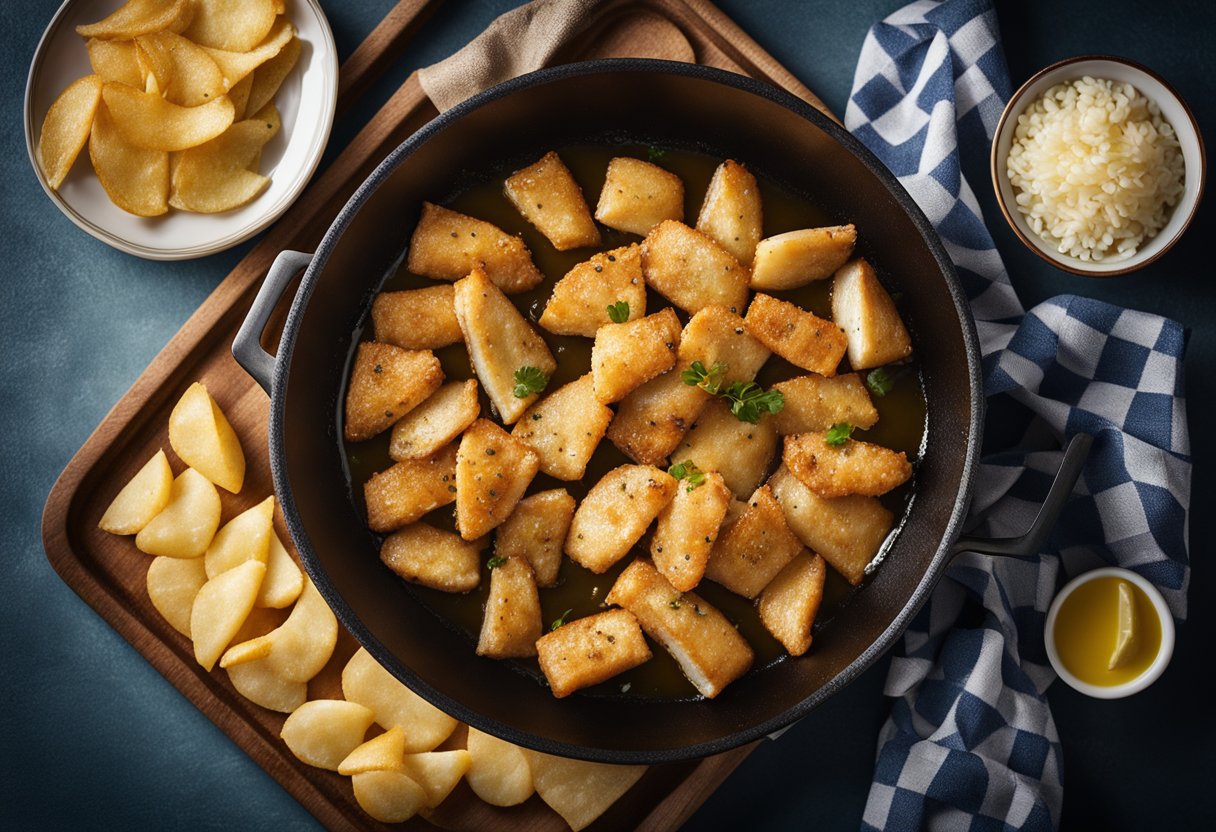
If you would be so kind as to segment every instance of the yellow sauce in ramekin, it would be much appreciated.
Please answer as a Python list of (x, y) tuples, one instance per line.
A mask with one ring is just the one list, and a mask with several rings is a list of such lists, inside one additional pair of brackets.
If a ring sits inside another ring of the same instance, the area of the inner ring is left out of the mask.
[[(1094, 686), (1109, 687), (1131, 682), (1146, 672), (1160, 653), (1162, 641), (1161, 621), (1155, 605), (1145, 592), (1134, 583), (1113, 575), (1096, 578), (1080, 584), (1060, 604), (1054, 625), (1054, 644), (1060, 660), (1066, 669), (1081, 681)], [(1109, 664), (1116, 647), (1119, 629), (1119, 586), (1122, 582), (1130, 586), (1134, 600), (1135, 638), (1119, 666), (1111, 668)]]

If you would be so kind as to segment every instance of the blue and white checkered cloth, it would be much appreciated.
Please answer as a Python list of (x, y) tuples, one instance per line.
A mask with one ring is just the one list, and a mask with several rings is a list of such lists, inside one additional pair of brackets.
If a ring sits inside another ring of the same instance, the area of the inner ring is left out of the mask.
[(1059, 824), (1062, 800), (1061, 744), (1044, 693), (1055, 677), (1046, 659), (1043, 634), (1048, 604), (1065, 577), (1110, 563), (1133, 569), (1159, 586), (1176, 617), (1185, 618), (1190, 461), (1182, 382), (1183, 332), (1176, 322), (1076, 296), (1059, 296), (1024, 312), (985, 225), (974, 193), (961, 173), (960, 154), (985, 154), (1011, 85), (990, 0), (921, 1), (905, 7), (871, 29), (862, 48), (844, 123), (896, 174), (939, 231), (972, 303), (983, 351), (987, 396), (1009, 396), (1024, 408), (1028, 425), (1018, 447), (982, 460), (971, 514), (976, 533), (998, 537), (1020, 535), (1031, 523), (1063, 455), (1060, 449), (1074, 433), (1088, 432), (1097, 438), (1077, 491), (1037, 562), (966, 554), (955, 560), (897, 649), (885, 688), (894, 708), (881, 733), (874, 777), (863, 819), (864, 829), (1052, 829)]

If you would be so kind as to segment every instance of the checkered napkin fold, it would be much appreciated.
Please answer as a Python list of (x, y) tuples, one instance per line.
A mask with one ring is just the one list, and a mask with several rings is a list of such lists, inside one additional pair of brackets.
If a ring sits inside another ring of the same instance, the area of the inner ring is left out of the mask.
[(1171, 320), (1065, 294), (1023, 311), (984, 223), (974, 193), (963, 177), (959, 154), (986, 153), (1010, 87), (991, 0), (920, 0), (872, 27), (862, 48), (844, 123), (896, 174), (941, 235), (971, 302), (983, 350), (986, 394), (1014, 401), (1026, 424), (1017, 448), (985, 457), (978, 473), (971, 520), (974, 532), (995, 537), (1016, 536), (1029, 527), (1072, 434), (1085, 431), (1096, 439), (1077, 491), (1037, 561), (964, 554), (955, 560), (899, 645), (885, 686), (894, 708), (880, 735), (875, 772), (863, 819), (865, 829), (1054, 829), (1059, 823), (1062, 800), (1061, 749), (1045, 692), (1055, 677), (1046, 659), (1043, 636), (1047, 607), (1063, 578), (1104, 564), (1132, 568), (1160, 588), (1176, 618), (1185, 618), (1188, 578), (1186, 527), (1190, 485), (1190, 462), (1182, 379), (1184, 340), (1181, 327)]

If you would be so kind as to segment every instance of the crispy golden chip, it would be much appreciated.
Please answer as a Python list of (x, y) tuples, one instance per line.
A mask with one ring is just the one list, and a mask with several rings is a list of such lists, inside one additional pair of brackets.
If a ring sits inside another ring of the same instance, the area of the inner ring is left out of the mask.
[(742, 265), (751, 267), (762, 231), (763, 212), (760, 191), (755, 177), (742, 165), (727, 159), (716, 169), (706, 193), (695, 228), (713, 239), (734, 256)]
[(480, 411), (477, 380), (448, 382), (393, 426), (389, 450), (390, 458), (400, 461), (427, 457), (455, 439), (479, 417)]
[(267, 562), (267, 573), (263, 580), (256, 603), (256, 607), (282, 609), (292, 604), (299, 598), (304, 586), (303, 573), (291, 556), (277, 534), (272, 531)]
[(222, 134), (234, 121), (234, 109), (231, 100), (224, 95), (198, 107), (180, 107), (153, 93), (147, 93), (123, 84), (105, 83), (102, 96), (118, 131), (128, 142), (142, 148), (166, 151), (182, 150), (199, 145)]
[(575, 500), (562, 488), (535, 493), (521, 501), (506, 522), (498, 528), (495, 538), (495, 555), (502, 558), (525, 557), (533, 568), (537, 586), (546, 587), (556, 585), (562, 558), (562, 549), (575, 509)]
[(153, 559), (147, 572), (146, 583), (149, 599), (158, 612), (179, 632), (188, 638), (191, 634), (190, 620), (193, 604), (199, 590), (207, 581), (202, 558), (184, 559), (160, 556)]
[(536, 643), (542, 633), (541, 610), (534, 573), (526, 558), (514, 557), (491, 569), (491, 583), (476, 651), (478, 655), (496, 658), (530, 657), (536, 655)]
[(220, 529), (213, 539), (204, 557), (207, 575), (209, 579), (247, 560), (256, 560), (265, 564), (268, 559), (270, 543), (273, 532), (272, 528), (274, 507), (274, 497), (270, 496), (257, 505), (253, 506), (232, 519)]
[(375, 820), (385, 823), (401, 823), (413, 817), (427, 802), (426, 794), (422, 787), (401, 771), (393, 770), (378, 770), (359, 773), (353, 776), (352, 781), (354, 795), (360, 807)]
[(537, 795), (567, 822), (573, 832), (578, 832), (592, 823), (618, 800), (640, 779), (647, 769), (644, 765), (615, 765), (563, 758), (526, 749)]
[(380, 292), (374, 300), (371, 313), (375, 340), (395, 345), (405, 349), (436, 349), (460, 342), (463, 337), (455, 312), (453, 286), (444, 284), (412, 290)]
[(245, 460), (239, 439), (219, 406), (202, 383), (196, 382), (187, 389), (170, 414), (168, 430), (171, 447), (182, 460), (217, 485), (233, 493), (239, 492), (244, 482)]
[(510, 176), (504, 184), (504, 192), (522, 216), (546, 236), (558, 251), (601, 244), (600, 234), (581, 191), (569, 170), (555, 151), (549, 151), (540, 160)]
[(373, 531), (384, 533), (394, 531), (419, 519), (429, 512), (456, 500), (455, 488), (457, 456), (456, 443), (451, 443), (428, 457), (404, 460), (381, 472), (374, 474), (363, 486), (369, 526)]
[(680, 444), (672, 453), (672, 463), (691, 460), (703, 471), (719, 471), (730, 490), (741, 499), (746, 499), (763, 480), (778, 449), (778, 441), (773, 420), (769, 415), (763, 415), (758, 424), (750, 424), (735, 417), (726, 401), (718, 397), (706, 406)]
[(434, 808), (442, 802), (463, 778), (471, 766), (472, 761), (467, 749), (427, 752), (404, 756), (404, 772), (423, 788), (427, 796), (427, 808)]
[(295, 27), (285, 18), (278, 18), (264, 39), (249, 51), (233, 51), (205, 46), (203, 47), (219, 66), (230, 88), (278, 54), (296, 35)]
[(603, 682), (650, 659), (652, 655), (635, 616), (624, 609), (612, 609), (604, 612), (570, 621), (542, 636), (535, 645), (539, 663), (554, 696), (563, 698), (580, 689)]
[(136, 547), (147, 554), (184, 558), (195, 558), (203, 555), (219, 527), (221, 515), (221, 502), (215, 487), (209, 480), (193, 468), (188, 468), (173, 481), (169, 504), (140, 530), (135, 539)]
[(642, 318), (646, 312), (646, 293), (641, 268), (641, 249), (638, 244), (597, 253), (572, 268), (554, 285), (552, 293), (538, 322), (544, 329), (558, 334), (594, 337), (598, 328), (611, 322), (608, 307), (624, 302), (628, 308), (627, 320)]
[(390, 770), (402, 770), (405, 753), (406, 741), (405, 730), (399, 725), (395, 725), (383, 733), (356, 746), (338, 763), (337, 770), (340, 774), (349, 776), (367, 771)]
[(343, 700), (318, 699), (306, 702), (289, 715), (279, 734), (291, 752), (303, 763), (337, 772), (340, 763), (356, 748), (362, 744), (364, 735), (374, 720), (373, 712), (365, 706)]
[(906, 359), (912, 352), (912, 343), (893, 300), (882, 285), (873, 269), (867, 261), (859, 258), (845, 265), (836, 272), (832, 290), (832, 317), (844, 331), (848, 342), (847, 352), (851, 366), (856, 370), (863, 370)]
[(856, 372), (832, 377), (825, 377), (814, 374), (799, 376), (774, 385), (773, 389), (783, 393), (784, 407), (773, 419), (779, 435), (787, 435), (826, 430), (834, 424), (845, 422), (861, 429), (868, 429), (876, 423), (879, 417), (864, 383)]
[[(228, 91), (228, 96), (232, 100), (234, 108), (234, 123), (243, 120), (248, 112), (248, 100), (253, 86), (253, 77), (251, 73), (232, 86)], [(256, 165), (248, 167), (256, 173)]]
[(473, 791), (483, 800), (494, 806), (513, 806), (522, 803), (532, 795), (534, 788), (529, 764), (521, 748), (510, 743), (470, 727), (468, 736), (467, 745), (472, 765), (465, 776)]
[(614, 229), (644, 235), (664, 220), (681, 220), (683, 216), (684, 189), (682, 180), (676, 175), (654, 164), (629, 157), (618, 157), (610, 160), (594, 218)]
[(480, 553), (484, 547), (484, 540), (466, 542), (457, 535), (422, 523), (414, 523), (403, 528), (387, 537), (381, 547), (381, 561), (402, 579), (441, 591), (457, 593), (467, 592), (477, 587), (480, 581)]
[(608, 429), (607, 436), (619, 450), (631, 459), (641, 464), (660, 465), (672, 453), (708, 403), (713, 397), (699, 387), (684, 384), (678, 365), (674, 369), (640, 386), (619, 402), (617, 412)]
[(592, 487), (576, 510), (566, 541), (565, 550), (572, 559), (597, 574), (601, 574), (626, 555), (661, 511), (674, 496), (678, 483), (672, 476), (652, 466), (623, 465), (608, 472)]
[(416, 274), (440, 280), (459, 281), (475, 270), (481, 270), (487, 279), (506, 293), (515, 293), (531, 289), (543, 281), (543, 275), (532, 261), (531, 252), (520, 238), (509, 234), (492, 224), (424, 201), (420, 217), (411, 237), (406, 269)]
[(258, 196), (270, 184), (270, 179), (250, 171), (248, 167), (256, 158), (261, 149), (277, 132), (279, 125), (276, 110), (272, 118), (243, 120), (235, 123), (220, 136), (202, 145), (182, 152), (173, 173), (170, 203), (175, 207), (200, 213), (218, 213), (240, 207)]
[(478, 539), (504, 522), (515, 508), (539, 469), (539, 455), (527, 444), (507, 433), (495, 423), (483, 418), (476, 421), (464, 433), (456, 458), (456, 526), (462, 538), (469, 541)]
[(134, 41), (128, 40), (105, 40), (98, 38), (92, 38), (86, 44), (90, 63), (96, 75), (106, 82), (117, 82), (141, 89), (144, 85), (143, 71), (140, 66)]
[(833, 376), (847, 348), (846, 334), (834, 322), (821, 318), (792, 303), (758, 292), (753, 298), (744, 319), (747, 330), (765, 346), (798, 367), (826, 376)]
[(271, 710), (283, 713), (292, 713), (307, 700), (307, 683), (284, 680), (271, 670), (264, 661), (252, 661), (226, 668), (230, 680), (237, 692), (253, 703)]
[(165, 31), (142, 36), (135, 41), (142, 63), (155, 78), (160, 93), (170, 102), (185, 107), (196, 107), (225, 95), (226, 89), (223, 75), (215, 61), (200, 47), (180, 35)]
[(138, 216), (159, 216), (169, 211), (169, 154), (162, 150), (151, 150), (133, 145), (120, 132), (106, 106), (97, 109), (93, 122), (89, 145), (89, 154), (95, 173), (112, 202), (123, 210)]
[(541, 472), (562, 480), (571, 481), (583, 479), (587, 465), (613, 417), (612, 409), (596, 399), (592, 375), (588, 373), (554, 391), (531, 406), (519, 419), (512, 431), (514, 437), (525, 442), (538, 453)]
[(172, 489), (173, 475), (165, 452), (161, 449), (146, 463), (115, 497), (98, 523), (99, 528), (112, 534), (125, 535), (136, 534), (168, 505)]
[(196, 661), (208, 671), (212, 669), (252, 609), (265, 571), (265, 564), (251, 559), (209, 580), (201, 587), (193, 605), (191, 615), (191, 631)]
[(711, 553), (705, 572), (705, 577), (746, 598), (754, 599), (782, 569), (804, 549), (801, 541), (789, 527), (784, 517), (782, 508), (773, 495), (770, 487), (765, 485), (755, 491), (743, 512), (724, 525)]
[(856, 241), (856, 228), (850, 225), (802, 229), (773, 236), (760, 241), (755, 251), (755, 258), (750, 285), (754, 289), (768, 291), (790, 290), (829, 277), (848, 260)]
[(786, 649), (792, 656), (804, 655), (813, 641), (811, 630), (822, 599), (827, 567), (821, 556), (805, 550), (791, 561), (768, 585), (761, 594), (757, 606), (761, 620), (766, 628)]
[(52, 190), (57, 189), (67, 175), (89, 136), (102, 95), (103, 81), (98, 75), (89, 75), (75, 81), (62, 92), (51, 106), (44, 119), (39, 139), (38, 153), (43, 172)]
[(247, 104), (247, 111), (256, 113), (273, 99), (278, 90), (297, 62), (301, 53), (301, 42), (297, 37), (293, 37), (277, 54), (258, 67), (252, 74), (252, 82)]
[(656, 568), (677, 590), (686, 591), (695, 588), (703, 576), (713, 546), (732, 500), (732, 494), (719, 473), (704, 473), (704, 480), (695, 485), (688, 481), (682, 482), (673, 499), (660, 513), (650, 547), (651, 556)]
[(647, 286), (659, 292), (683, 310), (692, 314), (709, 305), (720, 305), (735, 313), (741, 312), (747, 300), (749, 272), (724, 248), (708, 236), (677, 221), (667, 220), (654, 227), (642, 243), (642, 259), (643, 273)]
[(635, 320), (604, 325), (597, 330), (591, 356), (594, 396), (602, 403), (606, 404), (618, 401), (646, 382), (670, 370), (675, 364), (680, 338), (681, 324), (673, 309), (667, 308), (660, 312)]
[(200, 45), (237, 52), (247, 52), (259, 44), (270, 31), (276, 17), (275, 0), (194, 0), (193, 19), (183, 34)]
[(101, 21), (76, 27), (76, 33), (84, 38), (131, 39), (145, 34), (166, 30), (180, 32), (188, 25), (193, 15), (194, 7), (192, 0), (129, 0), (124, 5)]
[(446, 739), (455, 730), (458, 722), (432, 705), (405, 686), (380, 665), (361, 647), (351, 658), (342, 672), (342, 692), (347, 700), (365, 705), (375, 713), (377, 723), (387, 729), (401, 725), (407, 732), (406, 753), (415, 753), (432, 750)]

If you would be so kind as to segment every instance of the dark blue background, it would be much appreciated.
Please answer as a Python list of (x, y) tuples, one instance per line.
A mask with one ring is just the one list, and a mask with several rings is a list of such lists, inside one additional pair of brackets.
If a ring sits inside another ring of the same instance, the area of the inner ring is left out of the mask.
[[(311, 829), (317, 823), (66, 587), (47, 564), (40, 540), (40, 510), (54, 479), (106, 412), (250, 246), (188, 263), (141, 262), (79, 232), (43, 195), (29, 166), (21, 128), (24, 80), (35, 45), (60, 0), (3, 0), (0, 4), (2, 264), (0, 271), (0, 503), (5, 519), (0, 572), (0, 829)], [(1213, 553), (1216, 444), (1209, 426), (1216, 399), (1216, 293), (1212, 262), (1213, 209), (1211, 196), (1185, 239), (1161, 261), (1133, 276), (1088, 280), (1051, 269), (1021, 247), (996, 212), (988, 182), (985, 148), (972, 148), (967, 170), (1015, 283), (1026, 305), (1068, 291), (1174, 317), (1189, 328), (1188, 406), (1196, 464), (1190, 533), (1193, 573), (1190, 620), (1182, 627), (1173, 664), (1155, 687), (1126, 701), (1090, 701), (1057, 683), (1050, 694), (1065, 751), (1065, 828), (1196, 828), (1210, 823), (1212, 778), (1216, 768), (1216, 726), (1209, 672), (1216, 627)], [(865, 802), (876, 737), (887, 707), (881, 694), (885, 661), (782, 738), (759, 749), (696, 815), (687, 829), (856, 829)], [(1083, 53), (1118, 54), (1143, 62), (1170, 79), (1193, 108), (1210, 143), (1216, 140), (1216, 3), (1124, 0), (1005, 1), (997, 6), (1014, 85), (1049, 62)], [(719, 0), (726, 12), (842, 115), (864, 32), (903, 0), (807, 1)], [(364, 104), (334, 129), (330, 159), (411, 70), (443, 58), (471, 38), (515, 0), (449, 0)], [(344, 59), (392, 5), (392, 0), (322, 0)]]

